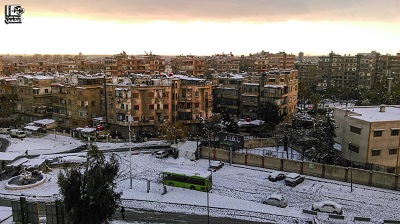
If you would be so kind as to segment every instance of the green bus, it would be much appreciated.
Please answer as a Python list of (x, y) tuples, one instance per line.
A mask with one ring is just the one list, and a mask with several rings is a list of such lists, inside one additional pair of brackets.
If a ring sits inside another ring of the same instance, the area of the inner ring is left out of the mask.
[(203, 191), (207, 191), (211, 190), (212, 186), (212, 172), (205, 172), (189, 170), (182, 169), (176, 168), (166, 168), (162, 173), (163, 180), (163, 184), (166, 185), (185, 188), (193, 190)]

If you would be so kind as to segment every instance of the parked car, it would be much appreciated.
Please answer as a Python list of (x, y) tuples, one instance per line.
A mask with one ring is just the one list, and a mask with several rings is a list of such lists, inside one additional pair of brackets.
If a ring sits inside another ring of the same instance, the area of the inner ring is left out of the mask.
[(156, 152), (155, 157), (158, 158), (164, 158), (168, 156), (169, 154), (169, 152), (164, 150)]
[(268, 179), (273, 182), (281, 180), (284, 180), (286, 178), (286, 174), (283, 172), (279, 171), (275, 171), (273, 172), (269, 175)]
[(342, 205), (339, 204), (335, 202), (331, 201), (322, 201), (320, 202), (316, 202), (312, 204), (312, 210), (314, 211), (323, 212), (327, 212), (341, 214), (343, 213)]
[(208, 169), (210, 171), (215, 172), (215, 171), (220, 169), (225, 164), (221, 161), (212, 161), (210, 164), (210, 165)]
[(24, 138), (26, 137), (26, 133), (23, 131), (16, 129), (11, 129), (9, 132), (10, 136), (14, 138), (15, 137), (20, 138)]
[(301, 175), (297, 173), (289, 173), (288, 175), (287, 173), (285, 180), (285, 184), (289, 186), (295, 186), (303, 182), (304, 181), (304, 177)]
[(11, 129), (12, 128), (0, 128), (0, 134), (8, 134)]
[(262, 200), (262, 203), (270, 205), (284, 208), (287, 207), (288, 204), (286, 200), (282, 195), (278, 194), (272, 194)]

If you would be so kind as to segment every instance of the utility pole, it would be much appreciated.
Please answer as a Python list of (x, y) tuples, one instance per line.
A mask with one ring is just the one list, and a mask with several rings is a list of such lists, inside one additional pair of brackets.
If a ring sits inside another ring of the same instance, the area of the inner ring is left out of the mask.
[(129, 158), (130, 164), (129, 162), (130, 172), (130, 189), (132, 189), (132, 161), (131, 156), (132, 158), (131, 145), (131, 126), (129, 121), (129, 132), (128, 134), (129, 138), (128, 136), (129, 140), (128, 138), (129, 144), (128, 142), (129, 146)]

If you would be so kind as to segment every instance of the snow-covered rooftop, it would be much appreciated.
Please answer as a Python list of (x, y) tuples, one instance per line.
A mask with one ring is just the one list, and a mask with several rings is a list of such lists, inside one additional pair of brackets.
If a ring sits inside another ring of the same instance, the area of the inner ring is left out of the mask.
[(40, 120), (34, 121), (34, 123), (45, 125), (48, 124), (55, 123), (55, 120), (51, 119), (44, 119)]
[(391, 121), (400, 121), (400, 106), (399, 105), (395, 106), (385, 106), (385, 112), (380, 112), (380, 106), (368, 107), (351, 107), (341, 108), (344, 110), (349, 110), (350, 112), (349, 116), (350, 115), (351, 117), (370, 122)]
[(12, 161), (16, 159), (17, 157), (21, 156), (21, 153), (5, 152), (0, 152), (0, 160), (3, 161)]

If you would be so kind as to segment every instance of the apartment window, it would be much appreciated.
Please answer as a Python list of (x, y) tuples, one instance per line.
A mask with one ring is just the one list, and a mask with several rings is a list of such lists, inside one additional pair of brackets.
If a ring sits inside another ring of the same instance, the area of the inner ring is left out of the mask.
[(169, 104), (164, 104), (163, 107), (163, 109), (168, 110), (169, 108)]
[(374, 131), (374, 137), (382, 137), (382, 132), (384, 131), (380, 130), (376, 130), (378, 131)]
[(148, 110), (154, 110), (154, 104), (150, 104), (148, 108), (150, 109)]
[(91, 106), (95, 106), (95, 101), (91, 101)]
[(361, 128), (353, 126), (350, 126), (350, 132), (357, 133), (355, 134), (360, 134), (361, 132)]
[(199, 92), (195, 92), (195, 97), (199, 97), (200, 96)]
[(397, 148), (389, 148), (389, 155), (392, 155), (397, 154), (397, 150), (398, 152)]
[(199, 108), (199, 103), (195, 103), (194, 106), (195, 104), (195, 108)]
[(45, 89), (45, 93), (49, 93), (48, 89)]
[(373, 149), (372, 152), (372, 156), (380, 156), (381, 150), (377, 149)]
[(275, 78), (269, 78), (268, 81), (271, 82), (275, 82)]
[(354, 152), (359, 153), (359, 146), (353, 145), (354, 144), (349, 144), (349, 150)]
[(132, 98), (138, 98), (139, 97), (139, 93), (132, 93)]
[(133, 121), (139, 121), (139, 117), (133, 117)]
[(149, 98), (154, 98), (154, 92), (149, 92), (148, 95)]
[(154, 121), (154, 116), (150, 116), (149, 119), (150, 121)]
[(399, 136), (399, 134), (400, 130), (398, 129), (392, 129), (391, 132), (391, 136)]
[(168, 116), (164, 116), (164, 120), (168, 120), (170, 118)]
[(139, 110), (139, 105), (134, 105), (133, 108), (135, 110)]

